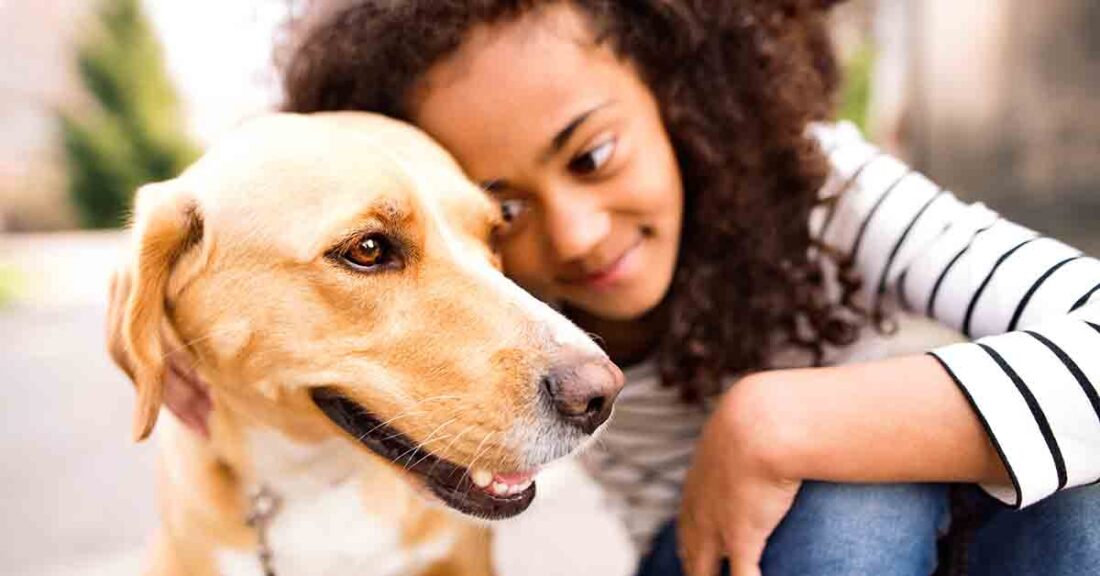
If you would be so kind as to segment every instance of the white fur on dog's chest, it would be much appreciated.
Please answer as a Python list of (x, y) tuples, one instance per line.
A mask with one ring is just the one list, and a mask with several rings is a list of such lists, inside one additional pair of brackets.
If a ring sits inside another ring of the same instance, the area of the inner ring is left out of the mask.
[[(355, 469), (347, 464), (362, 461), (362, 457), (343, 441), (308, 447), (292, 442), (279, 434), (267, 432), (250, 436), (250, 445), (255, 448), (257, 473), (280, 500), (279, 509), (268, 525), (267, 536), (276, 576), (380, 575), (414, 575), (448, 554), (454, 544), (454, 537), (447, 534), (411, 548), (401, 539), (400, 518), (386, 518), (369, 514), (363, 500), (367, 494)], [(257, 552), (225, 549), (216, 553), (219, 572), (224, 576), (264, 576)]]

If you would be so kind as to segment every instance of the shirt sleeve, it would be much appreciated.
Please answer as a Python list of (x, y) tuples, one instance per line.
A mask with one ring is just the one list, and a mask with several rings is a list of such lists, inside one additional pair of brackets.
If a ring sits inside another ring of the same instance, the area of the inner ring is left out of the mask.
[(834, 171), (821, 194), (828, 208), (813, 214), (810, 232), (825, 245), (849, 256), (863, 283), (861, 298), (870, 306), (887, 297), (960, 331), (973, 341), (930, 351), (958, 385), (982, 421), (1011, 478), (1012, 486), (983, 485), (986, 492), (1014, 507), (1024, 507), (1063, 489), (1099, 481), (1100, 469), (1100, 262), (1058, 241), (1008, 221), (981, 204), (966, 204), (918, 173), (864, 141), (852, 124), (814, 126), (812, 131), (828, 155)]

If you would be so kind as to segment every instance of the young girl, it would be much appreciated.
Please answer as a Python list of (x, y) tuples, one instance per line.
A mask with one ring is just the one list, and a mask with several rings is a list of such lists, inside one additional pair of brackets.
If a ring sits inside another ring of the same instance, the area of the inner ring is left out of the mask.
[[(961, 493), (978, 526), (966, 542), (971, 573), (1080, 575), (1100, 565), (1100, 487), (1087, 485), (1100, 478), (1100, 263), (951, 195), (861, 140), (851, 127), (829, 124), (838, 75), (823, 21), (829, 0), (508, 1), (366, 0), (317, 23), (286, 66), (287, 109), (302, 112), (351, 108), (388, 114), (417, 124), (451, 151), (471, 177), (499, 200), (507, 223), (497, 236), (506, 274), (599, 337), (630, 379), (604, 443), (588, 460), (594, 477), (630, 507), (624, 514), (641, 546), (644, 574), (678, 574), (677, 551), (690, 575), (711, 575), (725, 556), (734, 574), (929, 574), (936, 567), (936, 540), (948, 519), (948, 494), (944, 482), (979, 483), (994, 500), (974, 489)], [(802, 366), (826, 363), (858, 338), (864, 323), (885, 330), (898, 306), (930, 316), (976, 340), (909, 357), (839, 366), (765, 371), (803, 350)], [(669, 522), (680, 504), (678, 551)]]

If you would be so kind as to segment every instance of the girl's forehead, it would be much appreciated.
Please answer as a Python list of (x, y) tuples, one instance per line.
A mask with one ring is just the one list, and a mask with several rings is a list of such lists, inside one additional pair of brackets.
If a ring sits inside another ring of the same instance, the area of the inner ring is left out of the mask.
[(455, 64), (450, 68), (459, 73), (474, 60), (481, 59), (486, 53), (498, 56), (500, 51), (509, 52), (517, 51), (537, 56), (539, 52), (556, 47), (590, 48), (596, 46), (596, 41), (590, 29), (587, 14), (565, 2), (551, 6), (532, 9), (517, 17), (490, 23), (477, 24), (470, 28), (462, 42), (450, 55), (444, 57), (444, 63)]
[(543, 9), (516, 20), (475, 29), (455, 54), (431, 67), (412, 102), (413, 120), (459, 156), (462, 164), (469, 164), (469, 150), (524, 151), (547, 144), (547, 140), (578, 115), (607, 102), (623, 100), (623, 92), (635, 87), (632, 68), (620, 60), (608, 46), (596, 43), (588, 30), (584, 16), (565, 2), (552, 8)]
[(585, 85), (600, 81), (597, 72), (615, 62), (608, 49), (597, 44), (588, 30), (584, 16), (564, 3), (557, 7), (537, 10), (517, 19), (473, 28), (460, 46), (451, 54), (429, 68), (413, 98), (414, 109), (427, 98), (441, 92), (451, 95), (466, 94), (477, 99), (482, 99), (504, 91), (511, 97), (531, 93), (544, 93), (549, 89), (548, 100), (552, 100), (581, 79)]

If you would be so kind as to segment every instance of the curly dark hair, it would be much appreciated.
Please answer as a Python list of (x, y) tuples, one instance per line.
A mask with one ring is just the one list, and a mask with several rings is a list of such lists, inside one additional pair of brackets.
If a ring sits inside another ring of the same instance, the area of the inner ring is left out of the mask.
[[(684, 400), (700, 400), (721, 390), (721, 379), (766, 367), (776, 346), (794, 344), (810, 348), (819, 362), (824, 344), (843, 346), (856, 340), (859, 321), (850, 297), (859, 282), (842, 276), (846, 297), (838, 302), (825, 298), (820, 263), (810, 256), (811, 238), (806, 224), (828, 170), (826, 158), (806, 131), (807, 123), (830, 118), (839, 75), (826, 25), (826, 11), (836, 0), (361, 0), (313, 25), (283, 67), (286, 111), (365, 110), (409, 120), (408, 100), (428, 68), (456, 50), (475, 26), (505, 22), (549, 4), (567, 1), (586, 16), (596, 39), (633, 64), (656, 97), (684, 178), (685, 211), (678, 267), (665, 301), (669, 324), (657, 351), (663, 383), (680, 386)], [(825, 253), (844, 269), (843, 258)]]

